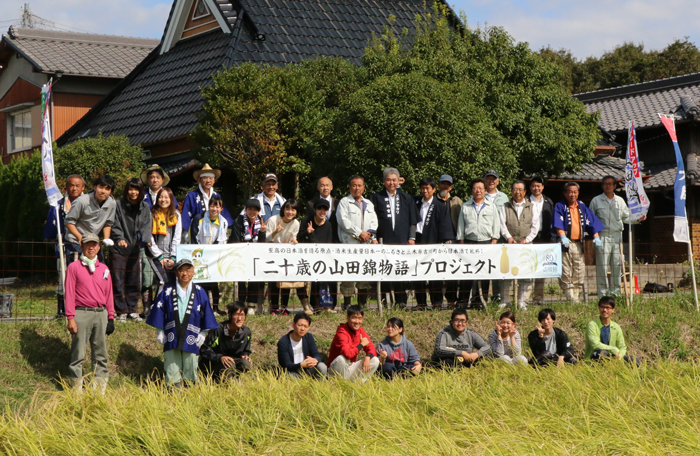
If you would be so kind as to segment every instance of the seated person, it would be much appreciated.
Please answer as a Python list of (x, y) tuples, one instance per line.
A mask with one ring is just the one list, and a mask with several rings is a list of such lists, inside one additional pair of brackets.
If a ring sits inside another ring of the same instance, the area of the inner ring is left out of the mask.
[(538, 315), (538, 323), (535, 330), (528, 334), (528, 340), (533, 356), (529, 364), (536, 365), (544, 365), (556, 362), (557, 366), (560, 367), (565, 363), (576, 364), (577, 360), (574, 356), (574, 350), (569, 341), (567, 334), (561, 329), (554, 327), (556, 316), (555, 312), (549, 308), (545, 308), (540, 311)]
[[(380, 363), (374, 346), (362, 326), (364, 316), (364, 312), (359, 305), (350, 305), (347, 310), (347, 322), (339, 326), (332, 341), (328, 360), (331, 373), (341, 376), (347, 380), (359, 379), (364, 382), (377, 371)], [(361, 361), (356, 360), (361, 351), (365, 351), (365, 356)]]
[(311, 319), (305, 312), (300, 312), (295, 314), (293, 322), (293, 330), (281, 338), (277, 344), (277, 349), (278, 361), (280, 365), (290, 376), (300, 378), (305, 374), (317, 378), (325, 378), (327, 374), (327, 366), (322, 362), (321, 357), (312, 334), (308, 332), (311, 323)]
[(241, 373), (252, 369), (251, 350), (251, 331), (245, 324), (247, 306), (239, 300), (227, 306), (229, 320), (221, 322), (218, 327), (208, 334), (201, 349), (200, 368), (205, 372), (212, 375), (217, 382), (223, 377), (236, 377)]
[(415, 347), (411, 341), (404, 337), (404, 327), (401, 319), (395, 317), (388, 320), (386, 328), (387, 332), (387, 337), (378, 344), (379, 359), (382, 366), (382, 374), (387, 379), (392, 379), (395, 375), (408, 374), (416, 374), (420, 373), (422, 367), (418, 353)]
[(507, 311), (500, 315), (499, 322), (496, 322), (496, 329), (489, 334), (488, 338), (492, 352), (497, 358), (510, 364), (522, 364), (527, 365), (528, 361), (521, 353), (521, 337), (516, 324), (515, 316), (512, 311)]
[(438, 332), (436, 339), (434, 350), (431, 360), (444, 366), (459, 366), (470, 367), (483, 357), (491, 354), (491, 349), (489, 345), (477, 332), (470, 328), (467, 328), (468, 320), (467, 310), (463, 308), (458, 308), (452, 311), (450, 324)]
[(598, 308), (600, 316), (594, 320), (590, 321), (587, 326), (585, 341), (586, 342), (584, 356), (586, 359), (599, 360), (607, 358), (622, 359), (627, 362), (634, 362), (639, 366), (639, 361), (634, 357), (627, 355), (627, 347), (624, 338), (623, 331), (619, 325), (610, 319), (615, 310), (615, 300), (613, 297), (605, 296), (599, 300)]

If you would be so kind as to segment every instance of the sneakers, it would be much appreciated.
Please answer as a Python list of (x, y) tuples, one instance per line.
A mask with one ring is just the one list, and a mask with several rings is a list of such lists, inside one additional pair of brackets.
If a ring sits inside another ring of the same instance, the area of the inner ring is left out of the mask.
[(126, 323), (127, 321), (127, 315), (125, 314), (119, 314), (116, 318), (117, 321), (121, 323)]
[(140, 322), (144, 320), (136, 313), (130, 313), (132, 314), (128, 314), (128, 319), (138, 322)]
[(248, 307), (247, 316), (255, 315), (255, 308), (253, 307)]

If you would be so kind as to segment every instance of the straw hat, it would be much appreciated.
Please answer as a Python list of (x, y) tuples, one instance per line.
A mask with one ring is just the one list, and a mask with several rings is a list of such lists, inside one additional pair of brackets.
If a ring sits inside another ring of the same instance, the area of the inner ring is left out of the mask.
[(205, 173), (209, 173), (214, 174), (215, 178), (215, 179), (219, 179), (221, 175), (221, 170), (211, 168), (209, 164), (207, 162), (201, 170), (194, 171), (193, 176), (196, 181), (200, 180), (199, 179), (201, 174)]
[(159, 171), (163, 177), (163, 186), (167, 186), (170, 181), (170, 179), (168, 175), (163, 168), (156, 164), (150, 166), (141, 173), (140, 177), (143, 183), (148, 187), (148, 178), (149, 174), (153, 171)]

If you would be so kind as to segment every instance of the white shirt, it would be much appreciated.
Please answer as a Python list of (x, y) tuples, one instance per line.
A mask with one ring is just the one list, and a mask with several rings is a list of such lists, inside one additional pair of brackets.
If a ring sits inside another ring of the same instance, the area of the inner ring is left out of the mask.
[(176, 281), (176, 287), (177, 295), (181, 305), (186, 307), (189, 302), (189, 298), (194, 284), (191, 280), (186, 289), (183, 289), (178, 281)]
[[(525, 239), (529, 244), (538, 235), (540, 223), (539, 224), (540, 216), (537, 207), (533, 206), (532, 209), (532, 222), (530, 231)], [(501, 236), (506, 240), (512, 237), (509, 232), (506, 225), (506, 220), (505, 205), (499, 209), (501, 232)], [(525, 205), (525, 200), (519, 203), (517, 203), (512, 200), (510, 201), (514, 208), (519, 219)]]
[(154, 206), (157, 206), (157, 193), (159, 192), (153, 192), (149, 186), (148, 190), (151, 200)]
[[(542, 228), (543, 220), (543, 210), (544, 198), (541, 194), (539, 201), (534, 195), (531, 194), (529, 198), (532, 205), (533, 203), (533, 210), (535, 209), (539, 211), (539, 230), (543, 229)], [(534, 212), (533, 215), (534, 217)]]
[(395, 229), (395, 222), (396, 216), (395, 218), (396, 212), (395, 214), (396, 199), (398, 195), (397, 191), (393, 196), (389, 194), (388, 189), (386, 192), (388, 196), (390, 205), (391, 214), (390, 214), (392, 221), (392, 229)]
[(476, 211), (478, 215), (483, 208), (485, 204), (483, 200), (482, 203), (478, 204), (474, 201), (472, 201), (472, 203), (476, 210)]
[(489, 199), (490, 202), (493, 202), (498, 195), (498, 191), (497, 191), (493, 193), (488, 193), (488, 191), (485, 195), (485, 197)]
[(421, 219), (417, 224), (416, 227), (416, 232), (418, 233), (422, 233), (423, 227), (424, 222), (429, 208), (433, 201), (433, 197), (432, 197), (426, 202), (423, 198), (420, 211)]
[(294, 356), (294, 363), (299, 364), (304, 361), (303, 348), (303, 338), (296, 342), (290, 337), (291, 346)]
[(204, 190), (200, 183), (199, 185), (199, 189), (203, 197), (206, 210), (204, 211), (208, 210), (209, 202), (210, 198), (213, 193), (213, 189), (209, 189), (209, 194)]

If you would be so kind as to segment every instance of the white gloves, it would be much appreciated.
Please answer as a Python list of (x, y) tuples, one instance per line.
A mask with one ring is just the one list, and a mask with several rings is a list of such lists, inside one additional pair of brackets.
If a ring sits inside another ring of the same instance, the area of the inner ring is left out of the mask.
[(161, 345), (165, 345), (166, 341), (166, 336), (164, 331), (160, 331), (157, 336), (157, 342), (161, 344)]
[(197, 337), (196, 344), (198, 348), (202, 348), (201, 347), (204, 343), (206, 338), (204, 335), (200, 334)]
[(108, 238), (104, 238), (102, 242), (104, 246), (110, 247), (114, 246), (114, 241)]

